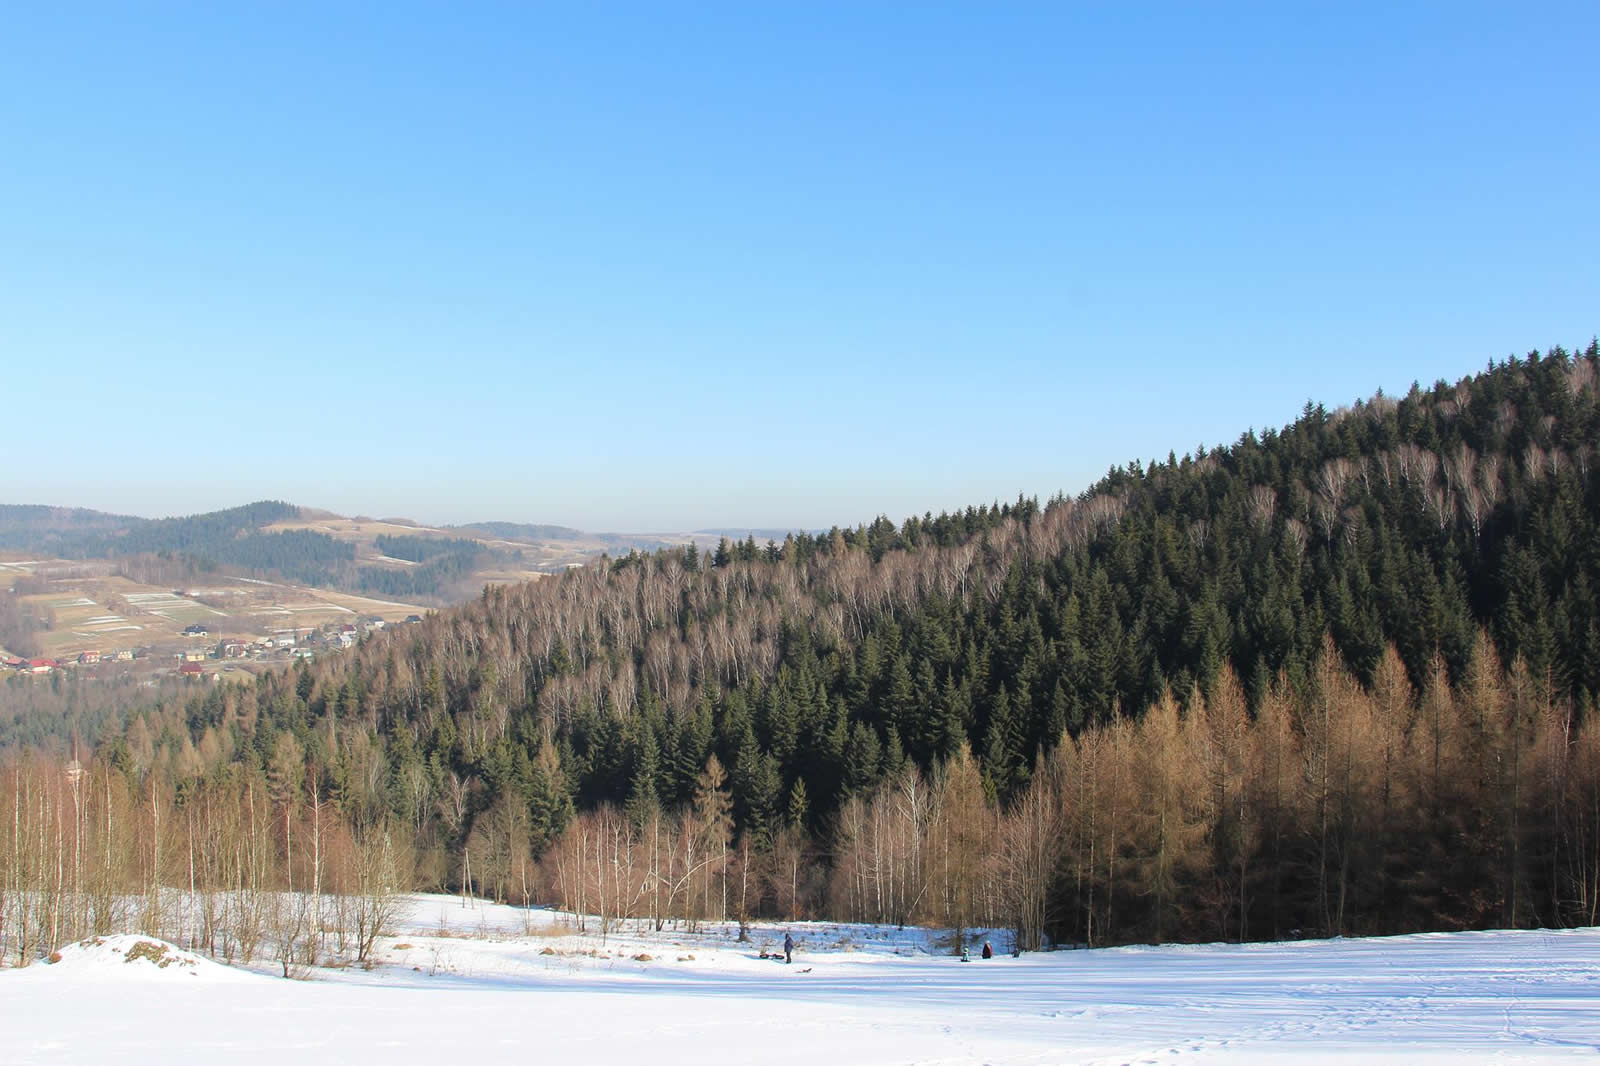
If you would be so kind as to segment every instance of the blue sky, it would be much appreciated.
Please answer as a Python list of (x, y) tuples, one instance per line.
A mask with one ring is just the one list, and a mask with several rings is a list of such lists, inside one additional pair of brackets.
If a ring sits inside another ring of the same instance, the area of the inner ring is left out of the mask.
[(0, 501), (75, 505), (150, 515), (200, 511), (268, 497), (340, 511), (442, 522), (503, 519), (638, 531), (729, 525), (821, 527), (1085, 487), (1114, 463), (1183, 451), (1293, 419), (1307, 399), (1336, 404), (1471, 372), (1514, 351), (1586, 343), (1600, 326), (1596, 44), (1600, 12), (1594, 5), (925, 5), (244, 5), (15, 5), (0, 16), (0, 366)]

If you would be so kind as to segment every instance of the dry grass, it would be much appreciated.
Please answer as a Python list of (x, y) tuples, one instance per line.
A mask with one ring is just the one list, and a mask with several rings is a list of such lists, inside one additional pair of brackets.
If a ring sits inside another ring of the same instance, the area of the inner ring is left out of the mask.
[(142, 959), (150, 961), (163, 969), (178, 960), (167, 957), (168, 946), (154, 941), (142, 940), (129, 949), (124, 959), (124, 963), (132, 963)]

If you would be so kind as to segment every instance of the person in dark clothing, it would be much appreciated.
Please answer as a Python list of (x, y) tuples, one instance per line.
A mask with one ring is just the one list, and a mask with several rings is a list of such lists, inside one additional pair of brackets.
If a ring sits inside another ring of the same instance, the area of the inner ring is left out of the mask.
[(985, 941), (983, 945), (981, 954), (983, 959), (991, 959), (993, 956), (993, 950), (990, 942)]
[(791, 935), (786, 933), (784, 942), (785, 964), (792, 963), (792, 952), (794, 948), (794, 942)]

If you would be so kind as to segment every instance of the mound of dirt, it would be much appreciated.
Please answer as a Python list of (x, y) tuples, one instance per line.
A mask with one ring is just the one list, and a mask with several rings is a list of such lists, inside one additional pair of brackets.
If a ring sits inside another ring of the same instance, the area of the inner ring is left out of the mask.
[(103, 937), (93, 937), (65, 947), (53, 956), (51, 969), (86, 976), (121, 977), (186, 977), (208, 979), (229, 979), (247, 976), (156, 938), (132, 934), (120, 934)]

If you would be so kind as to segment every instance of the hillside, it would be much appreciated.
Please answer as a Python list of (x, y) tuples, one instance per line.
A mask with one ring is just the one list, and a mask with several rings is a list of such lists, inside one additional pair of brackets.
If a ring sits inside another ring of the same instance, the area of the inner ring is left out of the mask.
[[(604, 552), (617, 553), (633, 550), (651, 551), (682, 544), (694, 539), (694, 534), (652, 534), (594, 533), (562, 526), (492, 521), (447, 527), (448, 533), (522, 544), (540, 545), (549, 551), (579, 552), (586, 557)], [(565, 562), (575, 561), (569, 556)]]
[[(265, 501), (222, 511), (174, 518), (150, 519), (70, 508), (0, 504), (0, 680), (17, 657), (47, 660), (58, 682), (45, 694), (33, 686), (0, 693), (0, 747), (9, 738), (65, 737), (71, 729), (67, 717), (85, 701), (59, 692), (62, 667), (74, 670), (77, 681), (97, 682), (171, 676), (185, 657), (207, 656), (201, 674), (236, 680), (293, 656), (308, 657), (338, 646), (353, 626), (358, 633), (477, 596), (485, 585), (526, 582), (598, 559), (607, 551), (694, 543), (696, 535), (590, 534), (561, 527), (494, 522), (462, 527), (430, 527), (402, 517), (378, 520)], [(113, 711), (107, 701), (90, 697), (94, 729)]]
[(203, 622), (218, 637), (252, 638), (284, 629), (310, 630), (329, 622), (349, 622), (357, 615), (392, 620), (476, 596), (486, 584), (528, 581), (598, 557), (609, 544), (665, 544), (663, 540), (595, 537), (579, 533), (557, 540), (530, 539), (543, 527), (504, 527), (498, 535), (465, 536), (402, 519), (372, 521), (266, 501), (227, 510), (175, 518), (149, 519), (78, 509), (17, 505), (0, 507), (0, 652), (59, 659), (136, 649), (170, 653), (184, 645), (185, 626)]
[(0, 504), (0, 550), (56, 553), (59, 545), (124, 531), (142, 520), (131, 516), (117, 515), (86, 509), (35, 505)]
[[(404, 518), (374, 520), (271, 501), (263, 501), (221, 511), (178, 517), (150, 519), (80, 509), (29, 505), (0, 505), (0, 552), (11, 552), (13, 563), (114, 560), (124, 574), (175, 584), (201, 575), (246, 576), (441, 605), (475, 596), (484, 584), (526, 580), (588, 562), (603, 554), (716, 542), (712, 533), (662, 534), (590, 533), (561, 526), (491, 521), (455, 527), (430, 527)], [(426, 559), (391, 554), (382, 542), (387, 538), (427, 544)]]
[(649, 848), (725, 841), (720, 878), (743, 877), (738, 906), (755, 914), (786, 907), (864, 920), (1007, 921), (1028, 944), (1046, 934), (1090, 943), (1590, 922), (1599, 903), (1590, 799), (1600, 798), (1600, 731), (1589, 712), (1600, 689), (1597, 347), (1581, 353), (1534, 353), (1461, 380), (1332, 411), (1311, 404), (1285, 428), (1114, 470), (1085, 494), (789, 537), (627, 556), (534, 584), (489, 587), (478, 600), (304, 669), (144, 715), (104, 750), (121, 772), (214, 780), (269, 773), (286, 751), (357, 820), (399, 818), (416, 852), (418, 883), (504, 894), (523, 862), (540, 856), (559, 898), (580, 890), (584, 840), (606, 833), (647, 866)]

